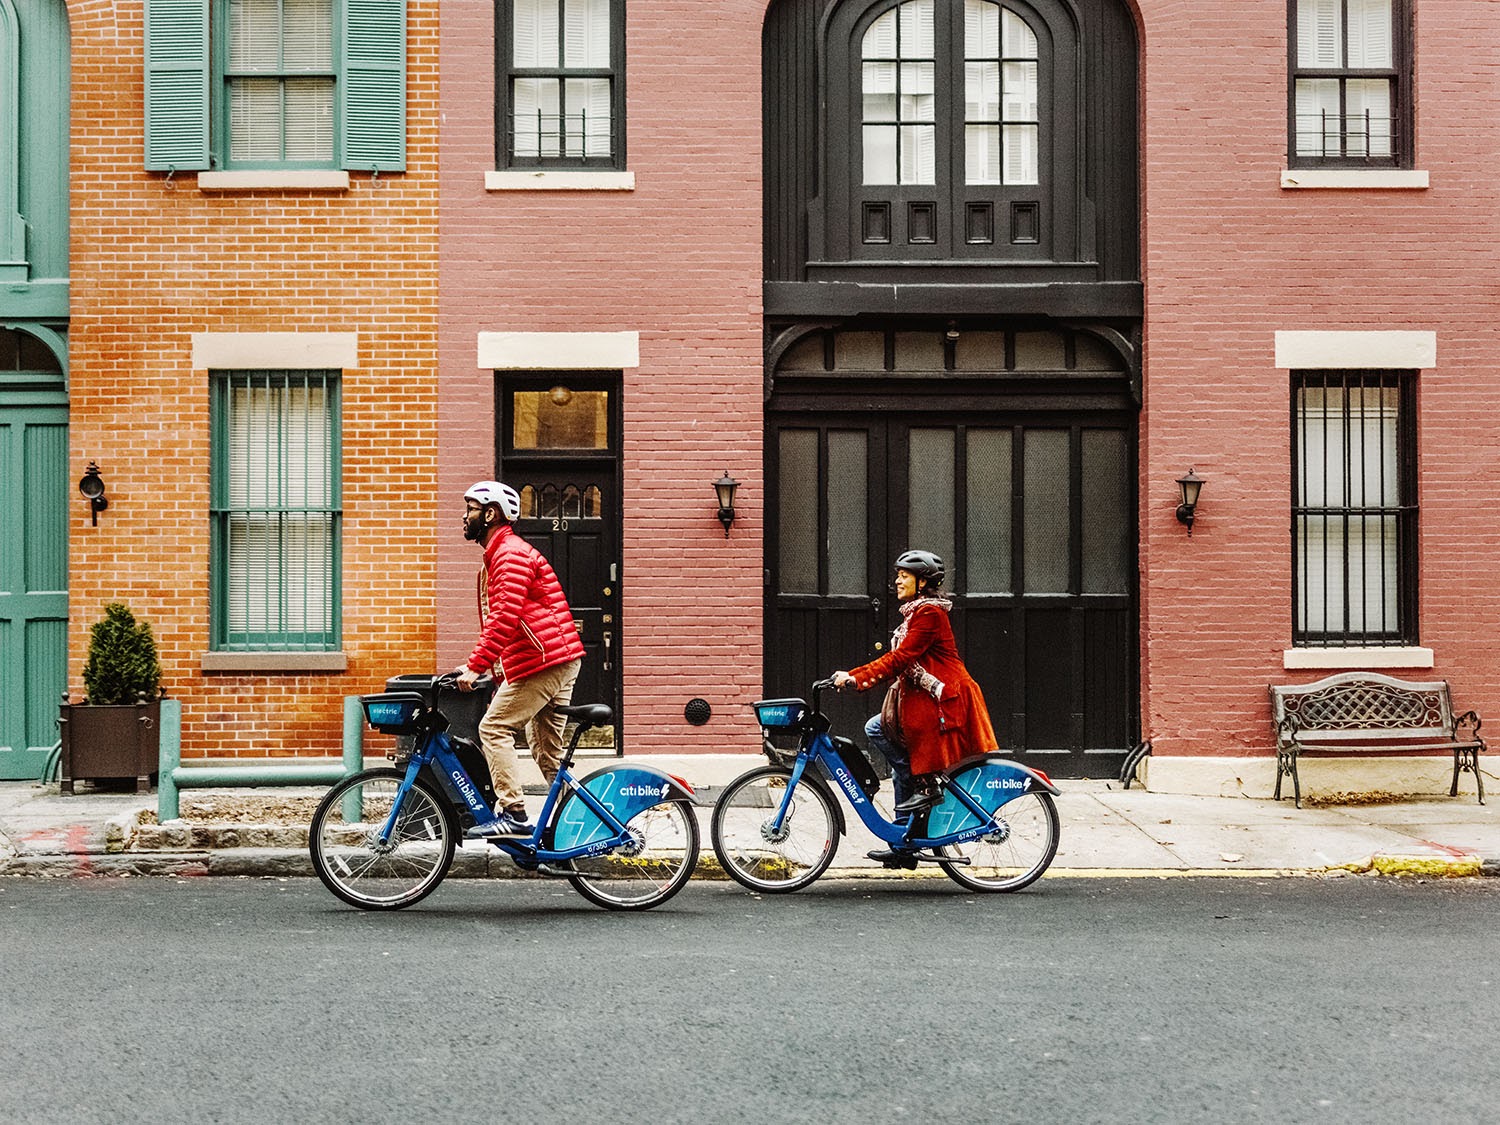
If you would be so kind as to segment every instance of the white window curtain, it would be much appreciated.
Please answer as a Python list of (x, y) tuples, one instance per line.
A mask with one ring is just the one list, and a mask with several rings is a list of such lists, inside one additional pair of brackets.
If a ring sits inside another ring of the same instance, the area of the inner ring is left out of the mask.
[(965, 181), (970, 184), (1034, 184), (1039, 182), (1039, 83), (1038, 40), (1033, 30), (1015, 13), (989, 0), (965, 0)]
[(1398, 468), (1398, 390), (1394, 387), (1311, 387), (1299, 389), (1296, 434), (1299, 468), (1293, 503), (1299, 508), (1325, 510), (1299, 514), (1296, 528), (1298, 564), (1295, 622), (1298, 632), (1307, 635), (1387, 635), (1398, 629), (1397, 592), (1399, 558), (1396, 510), (1401, 502)]
[(867, 184), (935, 184), (936, 162), (936, 78), (934, 56), (934, 0), (909, 0), (876, 19), (866, 31), (862, 41), (864, 122), (863, 129), (863, 182)]
[(228, 451), (227, 625), (231, 637), (277, 638), (294, 645), (300, 640), (326, 638), (333, 630), (334, 567), (334, 498), (331, 399), (324, 376), (252, 376), (234, 381), (229, 398)]
[(327, 162), (334, 156), (333, 0), (230, 0), (227, 19), (228, 99), (231, 161), (246, 163)]
[(604, 76), (569, 76), (570, 71), (610, 69), (612, 45), (611, 0), (512, 0), (512, 57), (515, 68), (556, 71), (556, 76), (515, 76), (511, 82), (512, 150), (517, 157), (608, 158), (612, 153), (613, 80)]

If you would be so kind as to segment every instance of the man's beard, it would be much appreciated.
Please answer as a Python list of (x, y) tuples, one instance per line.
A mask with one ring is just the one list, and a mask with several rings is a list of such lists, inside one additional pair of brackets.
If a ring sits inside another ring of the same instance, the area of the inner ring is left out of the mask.
[(464, 522), (464, 539), (477, 542), (482, 539), (484, 527), (482, 518), (466, 518)]

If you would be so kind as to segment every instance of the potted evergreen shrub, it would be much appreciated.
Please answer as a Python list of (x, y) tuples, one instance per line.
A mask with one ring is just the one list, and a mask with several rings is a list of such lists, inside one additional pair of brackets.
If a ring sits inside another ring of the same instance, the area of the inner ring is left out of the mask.
[(71, 795), (75, 779), (135, 778), (137, 792), (148, 791), (150, 775), (158, 770), (161, 669), (151, 628), (148, 623), (138, 622), (126, 606), (117, 602), (106, 605), (104, 618), (93, 625), (83, 674), (85, 698), (79, 703), (62, 702), (61, 708), (61, 791)]

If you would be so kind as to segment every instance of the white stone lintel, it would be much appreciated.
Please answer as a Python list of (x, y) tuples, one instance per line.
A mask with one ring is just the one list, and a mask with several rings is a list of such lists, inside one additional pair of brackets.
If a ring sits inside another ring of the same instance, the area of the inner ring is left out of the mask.
[(354, 369), (358, 368), (358, 334), (351, 332), (207, 332), (192, 334), (192, 361), (194, 369), (241, 370)]
[(612, 332), (479, 332), (477, 344), (477, 367), (489, 370), (620, 370), (640, 367), (639, 333), (634, 331)]
[(1436, 332), (1409, 330), (1381, 330), (1359, 331), (1333, 330), (1277, 330), (1274, 339), (1275, 367), (1290, 369), (1426, 369), (1436, 366)]

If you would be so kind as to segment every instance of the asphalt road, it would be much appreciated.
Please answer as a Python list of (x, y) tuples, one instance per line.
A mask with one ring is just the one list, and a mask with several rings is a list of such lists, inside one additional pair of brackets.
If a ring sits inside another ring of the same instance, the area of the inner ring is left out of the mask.
[(488, 1120), (503, 1122), (975, 1121), (1014, 1122), (1494, 1121), (1489, 1051), (1497, 1002), (1495, 935), (1500, 929), (1500, 880), (1046, 880), (1018, 896), (972, 896), (945, 880), (826, 883), (789, 897), (756, 897), (728, 883), (695, 883), (657, 912), (613, 915), (588, 905), (564, 883), (452, 880), (417, 908), (392, 915), (346, 909), (313, 880), (0, 879), (0, 1120), (10, 1123), (130, 1120), (213, 1122)]

